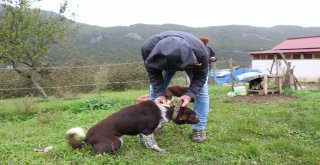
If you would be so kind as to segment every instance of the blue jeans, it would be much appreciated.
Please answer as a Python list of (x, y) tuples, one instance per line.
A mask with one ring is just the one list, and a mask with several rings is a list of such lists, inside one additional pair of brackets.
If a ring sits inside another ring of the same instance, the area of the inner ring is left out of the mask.
[[(196, 115), (200, 121), (198, 124), (196, 124), (192, 125), (192, 129), (203, 130), (206, 128), (208, 112), (209, 112), (209, 104), (208, 85), (208, 77), (207, 80), (203, 87), (197, 95), (194, 101), (194, 110), (196, 114)], [(176, 72), (177, 71), (163, 71), (164, 85), (166, 89), (168, 87), (171, 80)], [(153, 90), (152, 85), (150, 85), (150, 100), (155, 100), (156, 98), (156, 96)], [(186, 71), (187, 74), (190, 79), (192, 79), (193, 75), (193, 73), (189, 71)]]

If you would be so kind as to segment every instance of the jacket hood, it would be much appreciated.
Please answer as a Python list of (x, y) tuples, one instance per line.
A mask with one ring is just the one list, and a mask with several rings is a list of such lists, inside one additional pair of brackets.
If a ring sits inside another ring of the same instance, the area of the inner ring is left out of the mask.
[(168, 37), (161, 40), (160, 40), (152, 50), (145, 62), (148, 67), (157, 69), (166, 70), (177, 70), (187, 68), (193, 66), (198, 63), (196, 56), (194, 51), (187, 41), (186, 42), (183, 38), (176, 36), (171, 36), (173, 37)]

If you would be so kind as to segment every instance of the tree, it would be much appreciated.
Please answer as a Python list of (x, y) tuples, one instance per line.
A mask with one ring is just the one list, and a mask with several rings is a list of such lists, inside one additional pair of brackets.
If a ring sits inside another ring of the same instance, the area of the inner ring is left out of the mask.
[(37, 81), (35, 74), (43, 74), (43, 68), (49, 67), (45, 54), (48, 52), (49, 48), (56, 44), (60, 44), (70, 38), (68, 34), (74, 32), (70, 26), (75, 22), (71, 19), (66, 18), (68, 4), (67, 0), (60, 4), (60, 10), (58, 14), (56, 13), (46, 14), (39, 9), (31, 6), (42, 0), (1, 0), (2, 11), (0, 11), (0, 63), (6, 63), (12, 65), (13, 69), (20, 75), (30, 80), (34, 86), (44, 99), (47, 100), (48, 98), (47, 94)]

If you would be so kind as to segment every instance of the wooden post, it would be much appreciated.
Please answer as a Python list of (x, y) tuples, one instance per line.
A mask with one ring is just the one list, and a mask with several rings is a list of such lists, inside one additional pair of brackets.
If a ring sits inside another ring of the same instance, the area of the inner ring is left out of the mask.
[(294, 73), (293, 75), (294, 71), (294, 66), (293, 69), (290, 70), (290, 78), (293, 79), (289, 81), (292, 81), (294, 86), (296, 90), (298, 89), (297, 86), (297, 84), (294, 78)]
[(263, 77), (263, 82), (264, 94), (267, 95), (268, 93), (268, 77), (266, 73)]
[(278, 79), (278, 83), (279, 93), (282, 94), (282, 77), (277, 77)]
[(275, 63), (276, 59), (276, 55), (275, 57), (274, 55), (273, 62), (270, 69), (269, 74), (272, 74), (273, 67)]
[(279, 92), (280, 93), (282, 92), (282, 89), (281, 90), (281, 92), (280, 92), (280, 88), (281, 88), (283, 87), (280, 87), (281, 84), (282, 86), (282, 82), (281, 82), (279, 74), (280, 60), (277, 60), (276, 63), (276, 73), (275, 82), (278, 86)]
[(291, 87), (290, 77), (291, 63), (292, 62), (288, 62), (288, 66), (287, 66), (285, 75), (284, 76), (283, 87), (287, 87), (287, 88), (291, 89), (292, 85)]
[[(296, 77), (294, 75), (292, 71), (292, 75), (295, 82), (296, 83), (298, 84), (301, 90), (302, 90), (302, 86), (301, 85), (298, 81)], [(288, 62), (286, 60), (284, 55), (282, 54), (284, 53), (280, 53), (280, 54), (284, 61), (287, 66), (288, 66)]]
[(233, 87), (235, 86), (234, 78), (234, 74), (233, 69), (232, 59), (230, 57), (229, 62), (230, 74), (230, 78), (232, 89), (233, 91)]
[(276, 75), (278, 78), (279, 72), (279, 60), (276, 60), (276, 64), (275, 62), (276, 66)]
[(213, 70), (214, 74), (213, 78), (213, 82), (216, 86), (217, 83), (216, 82), (216, 64), (217, 63), (213, 62)]
[[(246, 70), (244, 65), (241, 65), (243, 73), (242, 71), (243, 75), (244, 74)], [(242, 84), (244, 87), (246, 83), (244, 82), (242, 82)]]

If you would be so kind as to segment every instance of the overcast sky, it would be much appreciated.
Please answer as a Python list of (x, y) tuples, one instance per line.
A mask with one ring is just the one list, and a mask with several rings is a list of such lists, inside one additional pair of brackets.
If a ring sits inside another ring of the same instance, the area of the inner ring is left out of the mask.
[[(151, 24), (165, 24), (167, 23), (183, 25), (191, 27), (203, 27), (225, 25), (249, 25), (263, 27), (269, 27), (277, 25), (296, 25), (306, 27), (320, 27), (320, 0), (69, 0), (70, 7), (77, 15), (75, 20), (78, 22), (105, 27), (118, 26), (127, 26), (138, 23)], [(63, 0), (42, 0), (40, 5), (42, 10), (58, 11), (59, 4)]]

